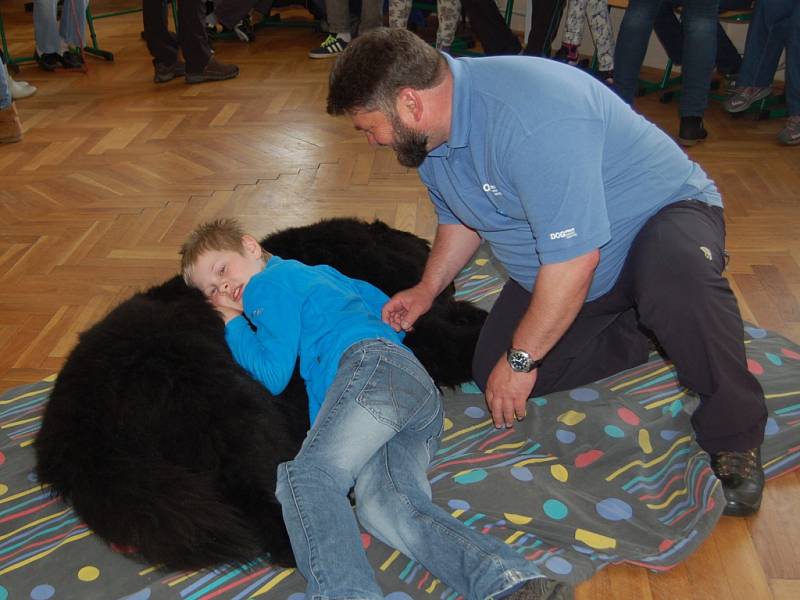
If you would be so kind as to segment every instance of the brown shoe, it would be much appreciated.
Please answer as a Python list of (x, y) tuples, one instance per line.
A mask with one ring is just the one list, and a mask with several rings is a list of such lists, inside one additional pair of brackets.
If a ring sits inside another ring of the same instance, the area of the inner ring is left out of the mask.
[(212, 81), (217, 81), (229, 79), (236, 77), (239, 73), (238, 66), (231, 64), (225, 64), (217, 62), (212, 56), (202, 73), (186, 73), (185, 79), (187, 83), (191, 84)]
[(14, 102), (10, 106), (4, 109), (0, 110), (0, 143), (13, 143), (22, 140), (22, 131), (21, 122), (18, 116)]
[(154, 63), (154, 83), (164, 83), (172, 80), (178, 77), (183, 77), (186, 73), (186, 67), (184, 62), (177, 59), (173, 65), (166, 65), (158, 63)]

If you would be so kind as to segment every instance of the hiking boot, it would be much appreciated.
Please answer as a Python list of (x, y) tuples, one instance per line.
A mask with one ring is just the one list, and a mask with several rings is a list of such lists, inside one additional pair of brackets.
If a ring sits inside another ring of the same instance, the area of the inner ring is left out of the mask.
[(494, 597), (498, 600), (571, 600), (575, 597), (572, 587), (564, 583), (544, 577), (540, 577), (526, 581), (513, 588), (509, 593)]
[(711, 455), (711, 467), (717, 477), (722, 483), (726, 504), (722, 514), (730, 516), (745, 516), (757, 512), (760, 506), (764, 484), (764, 476), (759, 447), (745, 451), (723, 451)]
[(205, 68), (201, 73), (186, 73), (185, 78), (186, 82), (192, 84), (213, 81), (219, 81), (233, 78), (239, 75), (239, 67), (232, 64), (224, 64), (219, 62), (212, 56)]
[(322, 44), (309, 52), (308, 56), (313, 59), (317, 59), (334, 58), (340, 54), (347, 47), (348, 43), (334, 34), (330, 34)]
[(34, 57), (40, 68), (46, 71), (55, 71), (58, 67), (62, 65), (61, 56), (57, 53), (47, 53), (40, 55), (37, 52)]
[(82, 69), (84, 66), (84, 60), (82, 56), (79, 52), (75, 52), (67, 50), (59, 57), (62, 65), (66, 69)]
[(708, 134), (703, 125), (702, 117), (690, 116), (685, 117), (681, 117), (680, 122), (678, 141), (682, 146), (693, 146), (698, 142), (706, 139)]
[(21, 123), (17, 113), (15, 104), (13, 102), (10, 106), (4, 109), (0, 110), (0, 144), (19, 142), (22, 138), (22, 132)]
[(732, 95), (723, 101), (722, 105), (725, 110), (730, 113), (736, 113), (745, 111), (754, 103), (771, 95), (772, 91), (771, 87), (760, 88), (756, 87), (744, 87), (734, 89)]
[(166, 65), (159, 63), (154, 63), (154, 83), (163, 83), (168, 82), (178, 77), (183, 77), (186, 73), (185, 63), (177, 59), (173, 65)]
[(800, 115), (794, 115), (796, 116), (791, 116), (787, 119), (785, 127), (778, 133), (778, 138), (781, 143), (785, 145), (796, 145), (800, 144)]

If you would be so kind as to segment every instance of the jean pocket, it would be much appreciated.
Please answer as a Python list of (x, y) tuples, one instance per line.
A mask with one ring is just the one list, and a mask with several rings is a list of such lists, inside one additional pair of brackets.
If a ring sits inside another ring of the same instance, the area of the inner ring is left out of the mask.
[(437, 390), (425, 372), (414, 365), (405, 365), (403, 357), (396, 357), (391, 353), (384, 353), (356, 399), (357, 403), (366, 410), (379, 422), (399, 432), (407, 427), (419, 429), (427, 425), (434, 415), (426, 415), (429, 411), (423, 409), (430, 406), (431, 400), (436, 398)]

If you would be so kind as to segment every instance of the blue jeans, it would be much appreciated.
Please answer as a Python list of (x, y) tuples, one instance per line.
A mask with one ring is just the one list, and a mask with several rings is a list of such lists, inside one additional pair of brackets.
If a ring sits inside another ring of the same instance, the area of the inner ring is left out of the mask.
[(800, 4), (795, 0), (769, 0), (756, 2), (753, 18), (748, 30), (742, 67), (737, 83), (737, 87), (755, 87), (764, 88), (772, 85), (782, 50), (786, 47), (786, 92), (789, 115), (800, 115)]
[(34, 32), (37, 50), (40, 55), (44, 54), (55, 53), (61, 54), (62, 50), (61, 44), (62, 40), (70, 46), (79, 48), (83, 47), (84, 34), (86, 23), (86, 11), (88, 4), (88, 0), (64, 0), (60, 23), (57, 27), (57, 0), (34, 0), (33, 5)]
[[(679, 112), (681, 116), (702, 116), (707, 108), (711, 74), (713, 69), (716, 55), (718, 12), (718, 0), (685, 0), (683, 4), (682, 23), (683, 32), (682, 65), (682, 92), (680, 97)], [(616, 91), (626, 102), (632, 103), (638, 89), (638, 79), (650, 37), (662, 0), (631, 0), (621, 23), (616, 45), (614, 78)]]
[(360, 532), (347, 496), (354, 484), (358, 519), (371, 534), (417, 560), (436, 577), (467, 598), (486, 599), (526, 580), (543, 576), (536, 567), (499, 540), (469, 528), (432, 502), (426, 469), (436, 451), (443, 424), (443, 411), (437, 387), (410, 351), (383, 340), (367, 340), (355, 344), (344, 353), (336, 376), (319, 414), (295, 460), (279, 465), (277, 491), (298, 567), (307, 580), (306, 598), (383, 600), (384, 596), (377, 584), (361, 543)]
[(7, 71), (5, 64), (0, 64), (0, 110), (10, 107), (13, 101), (9, 87)]

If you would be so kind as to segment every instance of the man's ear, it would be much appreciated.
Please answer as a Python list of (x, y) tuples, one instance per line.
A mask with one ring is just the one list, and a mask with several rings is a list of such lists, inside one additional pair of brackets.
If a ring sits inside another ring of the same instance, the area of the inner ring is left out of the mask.
[(419, 122), (423, 114), (423, 101), (419, 91), (411, 87), (404, 87), (398, 92), (397, 103), (398, 114), (408, 119), (409, 118), (415, 122)]
[(246, 253), (252, 256), (261, 256), (262, 252), (262, 248), (258, 242), (253, 236), (249, 234), (245, 234), (242, 238), (242, 244), (244, 249)]

